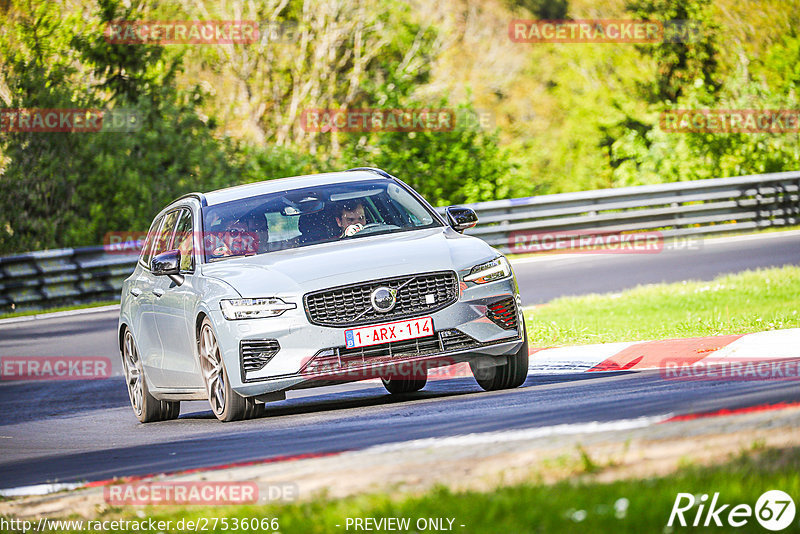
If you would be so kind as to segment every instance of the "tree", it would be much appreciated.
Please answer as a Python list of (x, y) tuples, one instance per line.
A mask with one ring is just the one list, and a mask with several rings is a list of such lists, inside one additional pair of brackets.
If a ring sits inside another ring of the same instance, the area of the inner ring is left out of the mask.
[(718, 50), (717, 35), (719, 27), (712, 17), (710, 10), (710, 0), (627, 0), (626, 9), (635, 17), (642, 20), (657, 20), (663, 22), (665, 38), (662, 42), (637, 46), (640, 52), (653, 58), (657, 62), (658, 70), (655, 79), (643, 89), (650, 102), (676, 102), (686, 88), (699, 79), (711, 93), (719, 89), (721, 83), (718, 78)]
[[(121, 16), (135, 16), (131, 11), (123, 12), (119, 0), (101, 0), (96, 13), (61, 13), (57, 2), (28, 2), (15, 4), (6, 22), (12, 30), (2, 40), (13, 108), (130, 109), (138, 118), (140, 127), (134, 132), (11, 132), (3, 136), (0, 143), (6, 162), (0, 180), (4, 194), (0, 200), (0, 253), (56, 247), (97, 244), (108, 231), (136, 231), (145, 229), (156, 212), (178, 195), (195, 190), (211, 189), (240, 181), (239, 169), (232, 164), (230, 144), (213, 137), (214, 120), (201, 120), (196, 111), (204, 96), (200, 90), (179, 91), (173, 84), (181, 62), (180, 55), (168, 56), (160, 47), (108, 44), (101, 34), (104, 24)], [(83, 80), (95, 80), (87, 87)]]

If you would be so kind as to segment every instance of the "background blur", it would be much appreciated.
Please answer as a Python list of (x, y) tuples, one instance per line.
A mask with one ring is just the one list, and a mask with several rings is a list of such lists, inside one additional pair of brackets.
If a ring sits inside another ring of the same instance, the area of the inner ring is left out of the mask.
[[(145, 231), (155, 212), (182, 193), (280, 177), (367, 165), (385, 168), (438, 205), (622, 186), (800, 169), (799, 133), (753, 134), (669, 133), (659, 129), (659, 114), (666, 109), (796, 109), (800, 82), (800, 3), (796, 0), (605, 0), (406, 0), (241, 0), (160, 2), (128, 0), (0, 0), (0, 108), (133, 108), (142, 116), (142, 127), (137, 132), (47, 133), (0, 131), (0, 254), (60, 247), (100, 244), (107, 231)], [(625, 19), (694, 20), (702, 25), (701, 37), (689, 43), (631, 44), (515, 43), (508, 36), (509, 23), (514, 19)], [(248, 45), (110, 44), (102, 34), (108, 22), (123, 20), (256, 20), (266, 28), (291, 29)], [(478, 118), (448, 132), (308, 132), (301, 125), (302, 110), (313, 108), (422, 108), (454, 108), (464, 117)]]

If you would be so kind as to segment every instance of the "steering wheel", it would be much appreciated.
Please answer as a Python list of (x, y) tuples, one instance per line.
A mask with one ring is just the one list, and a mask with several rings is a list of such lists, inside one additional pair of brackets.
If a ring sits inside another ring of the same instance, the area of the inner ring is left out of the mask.
[[(346, 237), (351, 237), (357, 234), (361, 235), (373, 233), (377, 230), (396, 229), (401, 228), (395, 225), (377, 222), (365, 225), (360, 229), (347, 236), (347, 230), (345, 231)], [(352, 227), (358, 225), (351, 225), (348, 229)]]

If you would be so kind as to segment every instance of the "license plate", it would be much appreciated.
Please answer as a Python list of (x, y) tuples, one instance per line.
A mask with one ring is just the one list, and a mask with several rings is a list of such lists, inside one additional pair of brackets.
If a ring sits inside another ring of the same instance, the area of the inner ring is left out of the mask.
[(433, 334), (432, 317), (421, 318), (382, 324), (346, 330), (345, 334), (346, 348), (353, 348), (425, 337)]

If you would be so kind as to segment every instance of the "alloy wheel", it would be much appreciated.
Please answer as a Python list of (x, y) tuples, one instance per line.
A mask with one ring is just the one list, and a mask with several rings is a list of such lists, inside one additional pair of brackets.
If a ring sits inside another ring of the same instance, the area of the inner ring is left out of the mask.
[(211, 406), (214, 413), (218, 415), (224, 413), (226, 400), (225, 393), (225, 377), (218, 345), (213, 331), (209, 325), (204, 324), (201, 331), (200, 340), (200, 354), (202, 367)]
[(134, 412), (139, 416), (143, 413), (143, 376), (142, 365), (136, 349), (132, 333), (128, 330), (125, 334), (123, 346), (123, 354), (124, 368), (129, 395)]

